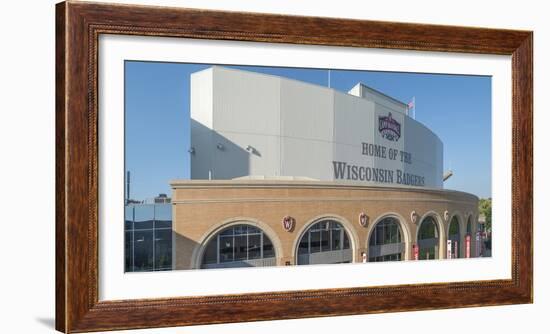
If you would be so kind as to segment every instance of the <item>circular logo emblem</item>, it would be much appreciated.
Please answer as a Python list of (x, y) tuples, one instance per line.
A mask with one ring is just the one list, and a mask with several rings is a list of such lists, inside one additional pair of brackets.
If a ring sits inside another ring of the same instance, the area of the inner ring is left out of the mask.
[(295, 220), (293, 217), (289, 216), (285, 216), (282, 221), (282, 225), (284, 230), (288, 232), (291, 232), (294, 228), (295, 224)]
[(417, 223), (418, 219), (418, 213), (417, 215), (416, 211), (413, 210), (411, 213), (410, 217), (412, 222), (415, 224)]
[(398, 141), (401, 135), (401, 127), (400, 123), (393, 118), (391, 113), (389, 113), (388, 116), (379, 116), (379, 131), (382, 137), (387, 139), (391, 141)]
[(362, 212), (359, 215), (359, 222), (362, 227), (366, 227), (368, 224), (368, 217), (366, 213)]

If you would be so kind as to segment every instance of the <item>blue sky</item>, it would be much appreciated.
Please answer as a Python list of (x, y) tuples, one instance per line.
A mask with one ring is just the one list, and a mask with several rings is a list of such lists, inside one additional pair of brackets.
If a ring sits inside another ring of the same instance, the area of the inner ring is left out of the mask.
[[(484, 76), (463, 76), (455, 75), (332, 70), (330, 87), (347, 93), (358, 81), (406, 103), (415, 97), (416, 107), (416, 120), (424, 124), (439, 136), (444, 146), (444, 170), (453, 169), (454, 175), (444, 183), (444, 188), (469, 192), (483, 198), (491, 197), (491, 78)], [(125, 155), (126, 169), (131, 171), (131, 197), (140, 200), (153, 197), (160, 193), (170, 194), (169, 179), (189, 178), (189, 91), (191, 73), (207, 68), (212, 65), (126, 61), (125, 66)], [(287, 77), (324, 86), (328, 85), (328, 71), (323, 69), (309, 69), (239, 66), (230, 67)]]

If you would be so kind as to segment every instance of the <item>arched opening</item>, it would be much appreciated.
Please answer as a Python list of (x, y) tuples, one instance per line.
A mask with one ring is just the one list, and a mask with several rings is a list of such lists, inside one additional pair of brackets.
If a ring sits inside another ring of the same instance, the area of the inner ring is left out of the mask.
[(240, 224), (228, 227), (215, 234), (208, 242), (204, 250), (202, 258), (201, 268), (205, 269), (218, 268), (253, 267), (272, 266), (276, 266), (276, 258), (275, 249), (271, 240), (262, 230), (254, 226), (245, 224)]
[(335, 220), (331, 219), (323, 219), (307, 229), (302, 236), (298, 245), (297, 260), (297, 265), (320, 264), (325, 264), (348, 263), (352, 262), (353, 255), (351, 248), (350, 238), (342, 224)]
[(453, 216), (450, 223), (448, 232), (448, 236), (447, 240), (450, 241), (451, 249), (450, 247), (450, 252), (451, 258), (459, 258), (460, 256), (460, 249), (461, 245), (460, 234), (460, 225), (457, 216)]
[(473, 242), (472, 217), (470, 216), (469, 215), (466, 227), (466, 233), (465, 240), (466, 246), (465, 253), (466, 251), (466, 256), (472, 258), (474, 254), (473, 247), (472, 248)]
[(419, 227), (417, 236), (418, 258), (420, 260), (431, 260), (439, 258), (439, 231), (435, 219), (431, 216), (427, 216), (429, 217), (424, 218)]
[(369, 262), (396, 261), (404, 260), (405, 245), (403, 241), (403, 234), (398, 219), (391, 217), (385, 217), (377, 223), (370, 234), (369, 243)]

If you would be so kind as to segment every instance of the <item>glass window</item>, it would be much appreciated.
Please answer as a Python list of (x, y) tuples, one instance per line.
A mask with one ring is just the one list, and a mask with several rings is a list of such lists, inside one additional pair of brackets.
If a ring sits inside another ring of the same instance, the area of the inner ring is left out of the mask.
[(135, 221), (134, 224), (134, 229), (139, 230), (152, 230), (153, 228), (153, 220), (149, 220), (145, 221)]
[(426, 239), (437, 238), (436, 229), (436, 224), (433, 218), (431, 217), (426, 217), (421, 224), (420, 230), (418, 236), (419, 239)]
[(310, 237), (310, 251), (311, 253), (315, 253), (320, 252), (321, 248), (320, 249), (321, 243), (321, 239), (320, 241), (321, 236), (321, 232), (318, 230), (314, 231), (310, 231), (309, 233)]
[(428, 247), (426, 248), (420, 248), (419, 251), (419, 258), (420, 260), (435, 259), (435, 247)]
[(400, 253), (395, 253), (397, 254), (392, 254), (381, 256), (375, 257), (371, 257), (369, 260), (369, 262), (377, 262), (396, 261), (400, 261), (402, 257), (402, 254)]
[(300, 242), (299, 247), (299, 251), (298, 249), (299, 254), (305, 254), (309, 253), (309, 242), (307, 237), (303, 237)]
[(230, 228), (225, 230), (220, 233), (221, 236), (233, 236), (234, 234), (234, 229), (232, 228)]
[(385, 223), (383, 227), (384, 231), (384, 238), (382, 242), (382, 244), (387, 244), (391, 243), (392, 235), (392, 226), (386, 223)]
[(133, 229), (134, 211), (134, 207), (132, 206), (126, 206), (124, 207), (125, 215), (125, 230), (131, 230)]
[(262, 235), (258, 233), (259, 234), (254, 234), (248, 235), (248, 258), (251, 259), (257, 259), (261, 258), (262, 250), (261, 243)]
[(155, 228), (171, 228), (172, 220), (172, 205), (170, 204), (156, 204), (154, 207)]
[(125, 220), (125, 222), (124, 227), (125, 231), (131, 231), (133, 228), (133, 221), (131, 220)]
[(171, 270), (172, 258), (172, 208), (170, 204), (130, 204), (125, 207), (125, 220), (124, 224), (125, 232), (125, 271)]
[(124, 207), (125, 219), (126, 220), (134, 220), (134, 206), (132, 205), (127, 205)]
[(248, 230), (247, 226), (244, 225), (234, 226), (234, 235), (246, 235)]
[(235, 250), (234, 254), (234, 260), (236, 261), (243, 260), (247, 260), (247, 253), (248, 249), (247, 242), (247, 238), (246, 231), (241, 235), (236, 235), (234, 238), (234, 246)]
[(391, 227), (391, 234), (390, 243), (400, 243), (401, 241), (401, 235), (399, 230), (399, 226), (396, 224), (392, 224)]
[(172, 244), (172, 229), (167, 229), (163, 230), (155, 230), (155, 270), (170, 270), (172, 263), (172, 250), (171, 252)]
[(154, 269), (153, 260), (154, 262), (153, 251), (153, 233), (152, 229), (147, 231), (134, 231), (134, 267), (135, 271), (149, 271)]
[(418, 240), (424, 240), (435, 239), (435, 245), (427, 246), (421, 246), (419, 249), (419, 259), (422, 260), (436, 259), (438, 256), (437, 250), (438, 248), (438, 232), (436, 222), (433, 217), (426, 217), (421, 223), (418, 234)]
[(344, 245), (343, 249), (350, 249), (350, 241), (348, 236), (347, 233), (344, 232), (343, 235), (344, 233), (344, 242), (343, 246)]
[[(374, 254), (381, 254), (382, 248), (379, 246), (390, 244), (397, 244), (401, 243), (401, 230), (398, 220), (392, 217), (387, 217), (377, 223), (369, 239), (369, 249)], [(397, 261), (402, 259), (402, 253), (394, 253), (392, 254), (385, 254), (378, 256), (369, 256), (369, 262), (392, 261)]]
[(232, 236), (222, 236), (222, 234), (219, 238), (219, 244), (220, 262), (229, 262), (234, 261), (234, 243), (233, 241), (234, 237)]
[(214, 238), (214, 240), (208, 243), (205, 252), (203, 256), (203, 263), (209, 264), (213, 263), (217, 263), (217, 238)]
[(155, 210), (154, 205), (135, 205), (134, 208), (134, 229), (152, 229), (153, 227), (154, 214)]
[[(320, 253), (334, 251), (340, 251), (351, 248), (349, 238), (342, 225), (336, 221), (330, 220), (324, 220), (312, 225), (303, 235), (298, 246), (298, 254), (302, 256), (309, 254)], [(307, 258), (299, 257), (298, 260), (298, 264), (309, 264), (310, 262)], [(343, 255), (334, 254), (324, 258), (327, 259), (334, 257), (343, 256)], [(323, 254), (319, 254), (316, 261), (323, 261)], [(329, 263), (337, 263), (350, 262), (351, 260), (332, 262)]]
[(449, 228), (449, 235), (458, 235), (459, 233), (459, 224), (458, 220), (455, 215), (455, 217), (453, 217)]
[(275, 257), (275, 252), (271, 240), (259, 229), (255, 227), (242, 224), (230, 227), (223, 230), (213, 237), (206, 246), (203, 258), (203, 265), (221, 264), (231, 262), (233, 262), (232, 266), (238, 265), (242, 261), (242, 266), (261, 265), (257, 262), (249, 262), (252, 260)]
[(265, 233), (263, 236), (263, 258), (270, 258), (275, 257), (275, 251), (272, 243), (270, 239), (266, 237)]
[(375, 239), (373, 243), (373, 245), (378, 245), (383, 244), (384, 234), (384, 228), (383, 224), (381, 225), (377, 225), (375, 229)]
[(256, 228), (252, 226), (248, 226), (248, 232), (249, 236), (251, 234), (260, 234), (263, 232), (257, 228)]
[(134, 258), (133, 251), (133, 240), (132, 231), (126, 231), (125, 234), (125, 271), (133, 271), (133, 256)]
[(155, 228), (158, 229), (171, 229), (172, 225), (172, 221), (170, 220), (155, 220)]
[(331, 250), (330, 235), (331, 235), (330, 230), (326, 229), (326, 230), (321, 231), (321, 250), (322, 252), (329, 251)]
[(448, 239), (452, 240), (451, 245), (451, 250), (452, 258), (456, 258), (460, 257), (460, 253), (459, 250), (461, 246), (460, 233), (460, 227), (458, 219), (456, 216), (453, 216), (449, 228), (449, 232)]
[(340, 250), (342, 247), (342, 236), (343, 230), (338, 228), (339, 229), (333, 229), (332, 232), (332, 250)]

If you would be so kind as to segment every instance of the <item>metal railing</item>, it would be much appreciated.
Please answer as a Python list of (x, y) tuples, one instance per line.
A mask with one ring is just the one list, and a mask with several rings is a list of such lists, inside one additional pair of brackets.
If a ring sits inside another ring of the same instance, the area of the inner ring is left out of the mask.
[(249, 267), (259, 267), (276, 266), (276, 260), (275, 256), (270, 258), (256, 259), (250, 260), (246, 260), (227, 262), (207, 264), (203, 264), (202, 267), (203, 269), (226, 268)]
[(298, 265), (319, 264), (326, 264), (348, 262), (352, 262), (353, 257), (351, 249), (346, 249), (340, 250), (329, 251), (307, 254), (302, 254), (298, 255)]
[(387, 244), (374, 246), (370, 246), (369, 249), (369, 257), (376, 257), (389, 255), (403, 253), (405, 248), (405, 244), (403, 243), (394, 243), (390, 244)]

